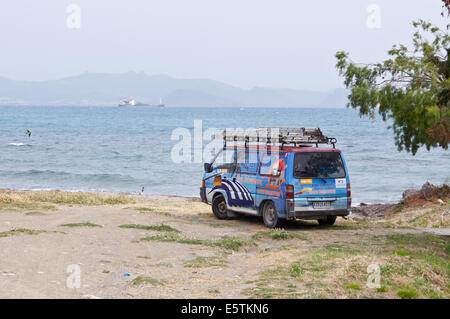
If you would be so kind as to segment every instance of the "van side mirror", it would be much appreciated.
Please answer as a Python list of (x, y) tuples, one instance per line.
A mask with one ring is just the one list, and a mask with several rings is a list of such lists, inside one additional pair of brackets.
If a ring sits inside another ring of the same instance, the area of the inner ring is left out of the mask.
[(209, 173), (212, 172), (212, 165), (209, 163), (204, 163), (204, 168), (205, 172)]

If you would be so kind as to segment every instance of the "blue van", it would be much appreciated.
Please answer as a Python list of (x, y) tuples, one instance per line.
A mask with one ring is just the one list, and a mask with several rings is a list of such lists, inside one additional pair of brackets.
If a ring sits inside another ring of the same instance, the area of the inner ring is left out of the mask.
[[(340, 150), (335, 148), (336, 139), (324, 136), (319, 128), (261, 128), (250, 133), (223, 131), (224, 148), (210, 162), (204, 164), (205, 171), (200, 190), (200, 195), (203, 202), (212, 205), (212, 210), (217, 219), (228, 219), (235, 213), (240, 213), (258, 216), (262, 216), (265, 225), (270, 228), (279, 228), (283, 221), (289, 219), (315, 219), (322, 225), (333, 225), (337, 216), (345, 216), (349, 214), (351, 206), (351, 192), (349, 176), (344, 157)], [(319, 147), (319, 144), (328, 144), (328, 147)]]

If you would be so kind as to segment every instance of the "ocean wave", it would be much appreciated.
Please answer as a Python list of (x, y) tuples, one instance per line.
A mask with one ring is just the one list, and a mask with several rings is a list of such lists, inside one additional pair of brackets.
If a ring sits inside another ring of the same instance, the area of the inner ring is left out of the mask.
[(32, 146), (31, 144), (16, 142), (11, 142), (7, 144), (10, 146), (26, 146), (30, 147)]
[(49, 180), (75, 180), (80, 181), (84, 183), (108, 183), (112, 182), (131, 183), (135, 184), (143, 182), (129, 175), (100, 173), (102, 174), (84, 173), (76, 173), (64, 171), (42, 170), (30, 169), (32, 170), (20, 171), (0, 171), (0, 176), (7, 177), (18, 177), (33, 178)]

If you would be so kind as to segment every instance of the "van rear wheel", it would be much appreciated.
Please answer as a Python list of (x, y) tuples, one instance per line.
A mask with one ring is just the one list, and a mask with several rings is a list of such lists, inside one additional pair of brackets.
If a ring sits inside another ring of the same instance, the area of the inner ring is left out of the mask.
[(273, 202), (268, 202), (264, 204), (262, 217), (263, 217), (264, 224), (269, 228), (278, 228), (282, 226), (283, 220), (278, 217), (277, 211), (275, 206)]
[(222, 195), (217, 195), (213, 200), (212, 205), (212, 209), (215, 216), (217, 218), (221, 220), (229, 219), (227, 212), (227, 205), (225, 199)]
[(319, 219), (318, 221), (319, 225), (332, 225), (334, 224), (336, 220), (336, 216), (327, 216), (326, 219)]

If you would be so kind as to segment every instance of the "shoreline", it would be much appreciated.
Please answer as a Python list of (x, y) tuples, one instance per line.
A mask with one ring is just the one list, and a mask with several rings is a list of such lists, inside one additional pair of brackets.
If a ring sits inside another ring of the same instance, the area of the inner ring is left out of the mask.
[[(99, 191), (74, 190), (54, 189), (49, 188), (41, 189), (12, 188), (4, 188), (0, 187), (0, 191), (23, 192), (57, 192), (78, 193), (82, 193), (102, 195), (114, 195), (135, 196), (150, 197), (148, 198), (156, 197), (183, 198), (191, 200), (200, 200), (200, 196), (192, 195), (193, 196), (187, 195), (168, 194), (150, 193), (126, 192), (104, 191)], [(399, 203), (399, 201), (387, 202), (374, 203), (364, 201), (364, 202), (352, 202), (352, 208), (357, 208), (361, 206), (389, 205), (395, 205)]]
[(94, 191), (72, 190), (50, 189), (21, 189), (1, 188), (0, 186), (0, 192), (32, 192), (36, 193), (41, 192), (48, 192), (71, 193), (76, 193), (97, 195), (112, 196), (127, 196), (141, 198), (149, 199), (150, 200), (155, 199), (174, 198), (185, 199), (191, 201), (201, 201), (200, 196), (175, 195), (170, 194), (164, 195), (166, 194), (146, 194), (126, 192), (99, 191)]
[[(364, 220), (381, 220), (405, 209), (413, 210), (419, 208), (423, 209), (438, 206), (445, 205), (446, 200), (448, 205), (449, 190), (449, 186), (445, 184), (441, 186), (436, 186), (426, 182), (420, 190), (410, 189), (405, 190), (402, 195), (402, 200), (390, 203), (353, 203), (348, 218), (354, 218)], [(106, 197), (123, 196), (132, 198), (138, 201), (180, 202), (184, 201), (189, 202), (201, 202), (200, 196), (193, 196), (153, 194), (134, 193), (124, 192), (98, 191), (84, 191), (74, 190), (70, 191), (60, 190), (36, 190), (0, 188), (0, 193), (4, 192), (17, 193), (29, 193), (33, 194), (44, 193), (51, 193), (62, 194), (66, 193), (73, 194), (83, 194)], [(438, 198), (440, 195), (444, 200)]]

